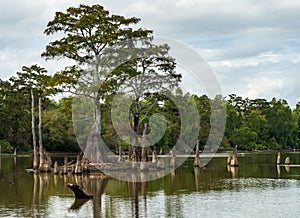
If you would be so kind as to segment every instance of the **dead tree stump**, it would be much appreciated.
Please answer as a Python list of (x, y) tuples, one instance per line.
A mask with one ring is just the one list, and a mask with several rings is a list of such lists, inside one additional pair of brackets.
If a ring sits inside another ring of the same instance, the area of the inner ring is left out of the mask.
[(54, 169), (53, 170), (54, 174), (58, 174), (59, 172), (58, 164), (56, 160), (54, 164)]
[(156, 148), (154, 148), (152, 152), (152, 163), (156, 163), (157, 161), (157, 157)]
[(171, 152), (171, 156), (170, 167), (175, 168), (176, 166), (176, 153), (175, 146), (174, 146)]
[(288, 157), (290, 156), (286, 157), (285, 161), (285, 165), (290, 165), (291, 161), (290, 163), (290, 157)]
[(122, 148), (123, 147), (119, 146), (119, 150), (118, 153), (119, 151), (118, 158), (118, 162), (121, 162), (123, 159), (122, 154), (123, 150), (122, 152)]
[(67, 174), (68, 172), (68, 158), (66, 157), (64, 157), (64, 164), (62, 174)]
[(74, 173), (77, 174), (81, 174), (82, 173), (81, 164), (81, 159), (79, 154), (78, 153), (75, 167)]
[(194, 167), (198, 167), (199, 165), (200, 158), (199, 155), (199, 140), (197, 140), (196, 145), (195, 157), (194, 162)]
[(280, 158), (281, 160), (280, 153), (281, 152), (278, 152), (277, 159), (277, 165), (280, 165), (280, 160), (281, 162)]
[(231, 166), (239, 166), (238, 159), (237, 149), (237, 145), (236, 145), (233, 151), (233, 154), (231, 158), (230, 165)]

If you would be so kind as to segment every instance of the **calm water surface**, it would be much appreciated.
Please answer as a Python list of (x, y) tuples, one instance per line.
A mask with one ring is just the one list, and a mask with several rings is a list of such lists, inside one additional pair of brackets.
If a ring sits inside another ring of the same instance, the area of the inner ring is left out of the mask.
[[(141, 183), (128, 182), (111, 179), (99, 175), (81, 176), (56, 176), (52, 174), (35, 174), (26, 172), (25, 168), (30, 168), (32, 159), (28, 157), (13, 158), (4, 156), (0, 158), (0, 217), (129, 217), (267, 217), (299, 217), (300, 211), (300, 167), (294, 166), (287, 168), (283, 166), (279, 167), (275, 165), (277, 153), (264, 154), (258, 153), (254, 154), (239, 154), (240, 167), (236, 168), (228, 168), (226, 164), (226, 157), (214, 157), (206, 168), (196, 169), (192, 168), (193, 160), (189, 159), (185, 164), (173, 173), (158, 180)], [(80, 184), (88, 191), (94, 195), (93, 200), (75, 201), (73, 193), (66, 187), (68, 183), (76, 182)], [(282, 160), (289, 154), (292, 164), (300, 164), (300, 153), (282, 154)]]

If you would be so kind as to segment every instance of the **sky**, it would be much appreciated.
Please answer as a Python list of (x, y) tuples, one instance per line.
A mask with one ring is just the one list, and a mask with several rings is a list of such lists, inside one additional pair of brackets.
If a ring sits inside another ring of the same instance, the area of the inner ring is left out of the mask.
[(292, 109), (300, 99), (300, 56), (300, 1), (296, 0), (211, 0), (101, 0), (45, 0), (41, 1), (25, 0), (0, 0), (0, 78), (4, 80), (12, 76), (25, 65), (39, 64), (50, 72), (55, 72), (64, 67), (65, 62), (45, 61), (40, 57), (46, 46), (54, 38), (42, 34), (48, 22), (52, 20), (56, 11), (64, 11), (71, 6), (77, 6), (81, 3), (86, 4), (100, 4), (112, 13), (122, 15), (126, 17), (137, 17), (142, 18), (139, 26), (153, 30), (155, 36), (165, 37), (179, 41), (191, 47), (208, 63), (218, 80), (224, 96), (234, 94), (252, 99), (263, 98), (270, 100), (274, 97), (287, 100)]

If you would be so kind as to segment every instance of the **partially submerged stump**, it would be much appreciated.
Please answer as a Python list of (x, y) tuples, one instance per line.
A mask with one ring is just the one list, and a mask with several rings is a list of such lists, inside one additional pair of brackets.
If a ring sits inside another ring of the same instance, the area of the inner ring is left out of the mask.
[(197, 140), (196, 145), (195, 157), (194, 162), (194, 167), (199, 167), (199, 163), (200, 159), (199, 154), (199, 140)]
[(152, 152), (152, 163), (156, 163), (157, 161), (157, 155), (156, 148), (154, 148)]
[(33, 169), (36, 170), (37, 170), (39, 166), (38, 161), (38, 153), (37, 148), (38, 147), (34, 146), (34, 151), (33, 149), (34, 154), (32, 155), (34, 155), (33, 160)]
[(74, 172), (76, 174), (81, 174), (82, 172), (81, 163), (81, 159), (79, 153), (77, 156), (77, 159)]
[(170, 167), (175, 168), (176, 166), (176, 153), (175, 146), (174, 146), (171, 152), (172, 157), (171, 155)]
[(58, 174), (59, 172), (58, 163), (56, 160), (54, 164), (54, 169), (53, 170), (54, 174)]
[(89, 162), (87, 158), (83, 158), (82, 163), (82, 172), (89, 172)]
[(235, 158), (232, 158), (230, 164), (230, 166), (239, 166), (238, 160), (236, 156)]
[(74, 192), (75, 196), (75, 198), (82, 199), (88, 199), (93, 198), (93, 195), (92, 195), (88, 193), (84, 190), (77, 184), (76, 183), (74, 184), (69, 183), (67, 186), (69, 188)]
[(160, 149), (159, 154), (162, 155), (163, 154), (163, 150), (161, 146)]
[(278, 152), (277, 159), (277, 165), (280, 165), (280, 160), (281, 156), (280, 158), (280, 152)]
[(123, 160), (122, 154), (123, 150), (122, 152), (122, 148), (123, 147), (119, 146), (119, 149), (118, 154), (119, 152), (118, 157), (118, 162), (124, 161)]
[(51, 158), (49, 154), (45, 152), (43, 152), (42, 155), (42, 157), (40, 157), (41, 162), (39, 166), (39, 171), (42, 172), (51, 172), (51, 162), (52, 162)]
[(64, 164), (62, 174), (67, 174), (68, 172), (68, 158), (66, 157), (64, 157)]
[(290, 157), (288, 157), (290, 156), (286, 157), (285, 161), (285, 165), (290, 165), (291, 161), (290, 163)]
[(230, 166), (239, 166), (238, 159), (237, 148), (237, 144), (233, 150), (233, 154), (230, 160)]

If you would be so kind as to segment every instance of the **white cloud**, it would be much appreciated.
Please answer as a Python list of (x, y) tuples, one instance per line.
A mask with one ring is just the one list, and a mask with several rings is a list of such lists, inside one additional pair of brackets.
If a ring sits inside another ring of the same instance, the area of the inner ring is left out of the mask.
[(4, 78), (21, 69), (22, 66), (38, 63), (49, 68), (51, 72), (61, 68), (61, 64), (54, 62), (44, 62), (40, 57), (40, 53), (44, 50), (47, 43), (53, 38), (44, 36), (43, 32), (48, 21), (53, 18), (55, 12), (64, 10), (70, 6), (77, 6), (81, 3), (86, 4), (92, 4), (97, 3), (102, 5), (112, 13), (119, 14), (129, 17), (135, 16), (142, 19), (140, 26), (153, 30), (156, 35), (172, 38), (185, 42), (196, 49), (199, 53), (212, 67), (219, 79), (225, 95), (232, 93), (268, 98), (274, 96), (288, 99), (291, 105), (295, 105), (299, 98), (300, 89), (298, 85), (300, 81), (299, 73), (300, 69), (300, 1), (294, 0), (281, 1), (277, 0), (252, 1), (216, 0), (150, 0), (70, 0), (66, 1), (56, 0), (33, 1), (29, 0), (1, 0), (0, 5), (0, 75)]

